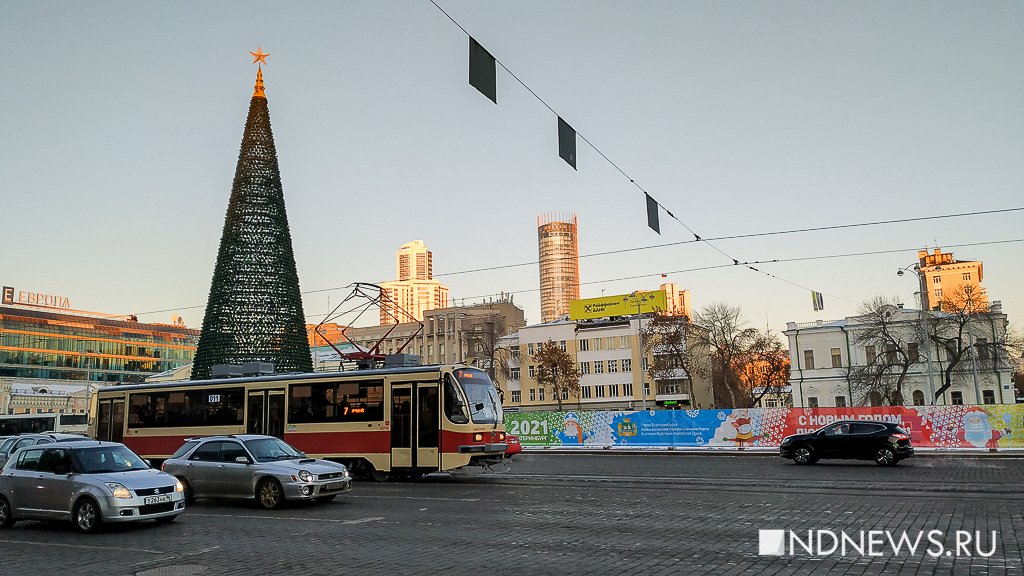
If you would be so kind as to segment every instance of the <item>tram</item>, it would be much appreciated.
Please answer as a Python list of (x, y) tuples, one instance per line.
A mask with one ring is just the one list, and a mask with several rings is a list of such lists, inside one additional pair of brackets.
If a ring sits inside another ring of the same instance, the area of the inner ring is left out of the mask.
[(226, 434), (264, 434), (278, 437), (311, 456), (343, 462), (354, 470), (382, 480), (393, 474), (416, 475), (474, 465), (488, 465), (500, 460), (507, 447), (502, 409), (496, 388), (485, 371), (463, 365), (431, 365), (324, 373), (292, 374), (106, 387), (95, 394), (95, 418), (90, 422), (89, 435), (100, 440), (121, 441), (141, 456), (159, 462), (173, 454), (188, 437)]

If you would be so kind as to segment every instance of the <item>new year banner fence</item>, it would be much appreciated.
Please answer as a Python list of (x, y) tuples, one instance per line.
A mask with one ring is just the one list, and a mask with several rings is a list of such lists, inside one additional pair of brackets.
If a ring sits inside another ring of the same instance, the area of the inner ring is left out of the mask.
[(871, 420), (895, 423), (910, 433), (914, 447), (949, 449), (991, 449), (1024, 448), (1024, 405), (995, 405), (977, 406), (958, 405), (954, 406), (823, 408), (786, 408), (693, 410), (528, 412), (506, 413), (506, 428), (509, 433), (519, 436), (522, 444), (528, 447), (669, 447), (766, 448), (777, 447), (783, 438), (788, 435), (813, 431), (839, 420)]

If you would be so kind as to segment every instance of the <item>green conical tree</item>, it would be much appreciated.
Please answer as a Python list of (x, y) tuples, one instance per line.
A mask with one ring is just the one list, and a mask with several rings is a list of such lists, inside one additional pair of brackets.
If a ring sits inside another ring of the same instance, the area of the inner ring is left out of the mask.
[(267, 102), (260, 68), (248, 114), (202, 329), (192, 371), (192, 379), (210, 379), (213, 365), (251, 362), (272, 362), (277, 373), (313, 371), (306, 332), (301, 297)]

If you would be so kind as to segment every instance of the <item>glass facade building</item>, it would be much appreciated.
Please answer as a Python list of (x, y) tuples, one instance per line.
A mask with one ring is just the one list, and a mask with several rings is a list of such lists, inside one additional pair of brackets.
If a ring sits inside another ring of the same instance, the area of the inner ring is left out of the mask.
[(56, 311), (19, 306), (0, 306), (0, 376), (65, 380), (116, 382), (142, 382), (147, 376), (175, 368), (192, 361), (198, 340), (199, 330), (168, 324), (148, 324), (130, 320), (98, 318), (69, 311)]

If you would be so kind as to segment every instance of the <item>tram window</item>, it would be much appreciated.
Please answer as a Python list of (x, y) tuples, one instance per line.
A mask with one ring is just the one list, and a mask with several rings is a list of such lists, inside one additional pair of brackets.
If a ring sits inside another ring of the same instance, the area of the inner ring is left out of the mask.
[(212, 426), (239, 425), (243, 423), (244, 395), (244, 388), (239, 388), (140, 393), (130, 395), (129, 406), (129, 428)]
[(369, 380), (367, 381), (323, 382), (290, 386), (289, 395), (289, 422), (296, 423), (383, 421), (383, 380)]
[(444, 403), (444, 411), (447, 418), (450, 422), (458, 424), (468, 423), (469, 420), (465, 404), (456, 385), (454, 383), (450, 375), (446, 373), (445, 378)]

